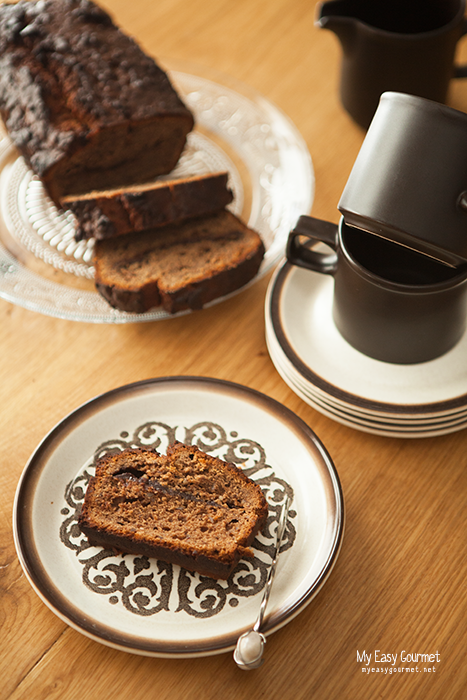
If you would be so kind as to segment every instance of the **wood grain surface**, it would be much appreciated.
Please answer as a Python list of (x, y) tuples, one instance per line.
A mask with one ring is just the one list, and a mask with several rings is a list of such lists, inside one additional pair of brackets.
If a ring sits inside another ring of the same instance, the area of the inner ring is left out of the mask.
[[(267, 353), (264, 329), (264, 303), (268, 277), (220, 305), (182, 317), (155, 322), (118, 325), (73, 322), (40, 315), (0, 299), (0, 699), (5, 700), (159, 700), (204, 699), (367, 700), (378, 698), (405, 700), (462, 700), (467, 698), (466, 625), (467, 433), (463, 431), (443, 437), (406, 440), (371, 435), (342, 426), (312, 409), (292, 392), (277, 373)], [(200, 375), (234, 381), (268, 394), (293, 411), (315, 431), (330, 453), (342, 481), (346, 507), (346, 529), (341, 554), (325, 587), (300, 615), (268, 639), (265, 664), (251, 674), (238, 670), (230, 654), (187, 660), (149, 658), (120, 652), (95, 642), (72, 629), (49, 610), (31, 588), (18, 562), (12, 535), (12, 509), (16, 487), (25, 464), (40, 441), (65, 415), (96, 395), (130, 382), (172, 375)], [(337, 89), (341, 50), (334, 35), (314, 27), (316, 3), (311, 0), (106, 0), (103, 4), (121, 26), (163, 64), (164, 59), (179, 59), (216, 69), (246, 83), (274, 102), (296, 125), (310, 149), (316, 180), (313, 215), (338, 222), (337, 203), (365, 134), (340, 106)], [(357, 656), (363, 652), (380, 654), (439, 653), (439, 662), (419, 665), (421, 672), (364, 673)], [(448, 103), (467, 112), (467, 81), (453, 82)], [(459, 60), (467, 59), (467, 41), (459, 46)]]

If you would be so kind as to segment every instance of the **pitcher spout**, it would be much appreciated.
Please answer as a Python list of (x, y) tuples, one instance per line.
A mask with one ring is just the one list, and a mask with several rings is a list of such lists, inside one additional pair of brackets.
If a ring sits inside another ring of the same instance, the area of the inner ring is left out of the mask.
[(352, 14), (352, 9), (353, 3), (349, 0), (329, 0), (320, 4), (317, 7), (316, 25), (323, 29), (327, 29), (335, 33), (339, 40), (344, 51), (349, 51), (353, 46), (355, 41), (356, 25), (358, 21)]

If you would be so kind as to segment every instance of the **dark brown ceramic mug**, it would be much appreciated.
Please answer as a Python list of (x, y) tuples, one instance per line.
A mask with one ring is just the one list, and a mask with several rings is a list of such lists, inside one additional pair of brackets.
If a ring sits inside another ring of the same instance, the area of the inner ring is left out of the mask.
[(455, 66), (454, 60), (458, 41), (467, 31), (467, 22), (465, 18), (465, 0), (329, 0), (318, 5), (317, 26), (333, 31), (339, 38), (343, 51), (340, 84), (340, 95), (343, 106), (359, 125), (367, 129), (377, 107), (380, 95), (387, 91), (409, 93), (442, 103), (446, 101), (450, 80), (455, 77), (467, 77), (467, 66)]
[[(370, 357), (386, 362), (402, 364), (420, 363), (437, 358), (453, 348), (463, 335), (466, 324), (467, 302), (467, 264), (461, 268), (451, 267), (396, 243), (347, 225), (342, 217), (338, 226), (309, 216), (300, 216), (295, 229), (288, 235), (287, 258), (290, 263), (317, 272), (332, 275), (334, 279), (333, 318), (338, 331), (353, 347)], [(314, 249), (317, 243), (325, 243), (331, 250), (327, 254)]]
[(433, 101), (411, 95), (387, 92), (382, 95), (375, 115), (366, 134), (338, 204), (338, 208), (347, 224), (372, 232), (403, 244), (438, 259), (455, 267), (467, 263), (467, 114)]

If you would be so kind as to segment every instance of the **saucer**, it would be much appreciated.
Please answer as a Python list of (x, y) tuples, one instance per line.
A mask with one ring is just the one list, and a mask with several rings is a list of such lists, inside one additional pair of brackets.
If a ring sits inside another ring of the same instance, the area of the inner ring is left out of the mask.
[(467, 426), (467, 410), (449, 417), (438, 417), (424, 421), (416, 417), (399, 421), (389, 416), (385, 418), (376, 414), (366, 417), (351, 409), (346, 410), (335, 405), (299, 382), (291, 374), (282, 357), (274, 353), (271, 340), (268, 336), (267, 345), (271, 358), (277, 370), (287, 385), (306, 403), (328, 417), (344, 425), (366, 432), (384, 436), (408, 438), (433, 437), (457, 431)]
[(360, 429), (383, 434), (399, 434), (416, 437), (451, 432), (467, 426), (467, 373), (465, 365), (467, 350), (467, 333), (453, 349), (441, 357), (429, 362), (409, 365), (400, 365), (378, 361), (364, 355), (349, 345), (339, 333), (332, 318), (333, 277), (301, 269), (284, 261), (276, 270), (269, 284), (265, 308), (266, 336), (271, 358), (281, 376), (297, 395), (321, 412), (335, 419)]
[(430, 416), (418, 414), (397, 416), (393, 414), (374, 411), (353, 406), (334, 400), (332, 396), (318, 390), (308, 382), (303, 376), (299, 374), (283, 352), (270, 328), (267, 331), (267, 342), (270, 355), (279, 372), (291, 383), (304, 394), (330, 408), (340, 412), (344, 415), (350, 415), (363, 421), (367, 420), (381, 422), (392, 425), (409, 426), (413, 427), (429, 425), (439, 425), (443, 423), (462, 420), (467, 417), (467, 408), (463, 407), (448, 413), (441, 413)]

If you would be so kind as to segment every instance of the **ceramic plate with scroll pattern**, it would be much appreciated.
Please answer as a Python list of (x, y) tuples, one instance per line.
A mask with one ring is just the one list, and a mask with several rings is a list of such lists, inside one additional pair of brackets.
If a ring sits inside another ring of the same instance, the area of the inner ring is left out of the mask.
[[(331, 458), (313, 431), (294, 414), (265, 395), (233, 383), (200, 377), (174, 377), (149, 380), (121, 387), (89, 401), (61, 421), (41, 442), (26, 466), (17, 489), (14, 510), (15, 545), (22, 566), (33, 588), (51, 610), (73, 628), (97, 641), (122, 650), (150, 656), (189, 657), (220, 653), (234, 648), (239, 636), (255, 622), (271, 561), (278, 519), (286, 493), (293, 498), (274, 584), (265, 619), (264, 632), (270, 634), (291, 620), (318, 593), (333, 567), (341, 545), (344, 522), (343, 500), (339, 479)], [(253, 543), (253, 557), (241, 560), (227, 581), (215, 580), (151, 558), (132, 555), (118, 555), (99, 547), (91, 547), (77, 526), (77, 517), (96, 459), (103, 454), (133, 446), (149, 446), (162, 453), (176, 439), (235, 463), (263, 488), (269, 506), (268, 521)]]
[[(227, 170), (234, 199), (228, 208), (262, 236), (266, 251), (261, 267), (252, 284), (270, 271), (284, 255), (287, 236), (299, 216), (310, 211), (314, 195), (314, 174), (310, 155), (303, 139), (289, 119), (269, 101), (246, 86), (233, 81), (227, 76), (212, 75), (207, 69), (168, 62), (163, 64), (182, 97), (195, 116), (196, 128), (189, 134), (186, 147), (174, 171), (166, 177), (174, 178)], [(104, 323), (122, 323), (159, 320), (170, 316), (159, 307), (142, 314), (133, 314), (113, 309), (94, 289), (93, 240), (75, 242), (73, 216), (57, 209), (47, 196), (39, 178), (31, 172), (8, 138), (0, 134), (0, 298), (41, 313), (77, 321)]]

